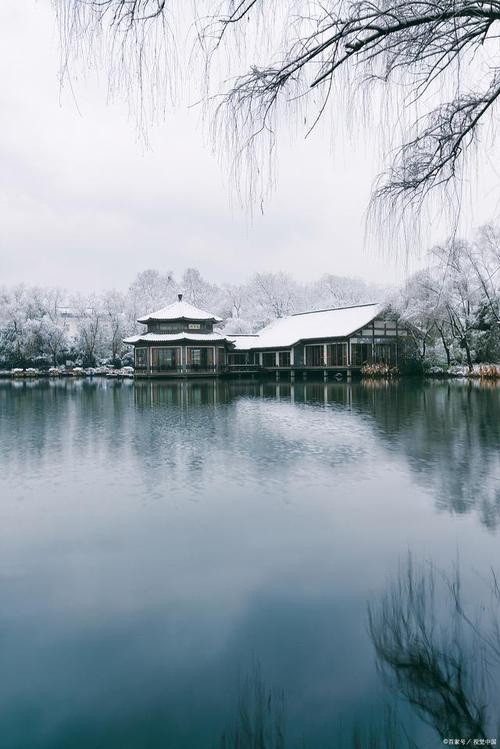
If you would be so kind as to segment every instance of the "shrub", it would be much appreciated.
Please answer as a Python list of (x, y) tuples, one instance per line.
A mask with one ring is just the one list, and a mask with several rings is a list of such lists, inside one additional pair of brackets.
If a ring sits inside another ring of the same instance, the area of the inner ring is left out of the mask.
[(387, 365), (389, 364), (377, 363), (366, 364), (361, 367), (361, 373), (363, 377), (374, 378), (391, 378), (399, 376), (400, 372), (398, 367)]

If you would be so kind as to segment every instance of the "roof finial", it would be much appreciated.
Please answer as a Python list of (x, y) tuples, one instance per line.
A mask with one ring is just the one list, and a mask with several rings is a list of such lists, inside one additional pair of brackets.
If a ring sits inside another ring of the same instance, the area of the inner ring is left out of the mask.
[(180, 291), (180, 293), (178, 293), (178, 301), (181, 302), (182, 300), (183, 295)]

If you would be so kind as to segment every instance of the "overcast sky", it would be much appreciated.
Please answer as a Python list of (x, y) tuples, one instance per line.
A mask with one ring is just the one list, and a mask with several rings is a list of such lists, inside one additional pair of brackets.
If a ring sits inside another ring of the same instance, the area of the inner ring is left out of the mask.
[[(242, 281), (255, 271), (283, 269), (307, 280), (326, 273), (357, 276), (383, 283), (401, 281), (408, 269), (405, 259), (387, 248), (384, 253), (364, 248), (364, 216), (373, 179), (380, 163), (371, 157), (371, 147), (344, 145), (331, 155), (330, 140), (324, 127), (305, 143), (300, 137), (284, 147), (279, 161), (276, 188), (262, 215), (257, 211), (252, 221), (231, 197), (230, 183), (205, 141), (198, 111), (181, 107), (169, 112), (164, 123), (151, 129), (149, 149), (138, 140), (135, 124), (123, 102), (106, 103), (106, 85), (91, 74), (74, 80), (75, 99), (67, 87), (61, 92), (59, 84), (59, 56), (57, 26), (48, 0), (2, 0), (0, 4), (0, 285), (17, 283), (59, 285), (71, 290), (125, 289), (138, 271), (151, 267), (180, 274), (186, 266), (197, 266), (210, 281)], [(481, 194), (476, 224), (491, 217)], [(409, 264), (412, 270), (421, 262), (417, 246)]]

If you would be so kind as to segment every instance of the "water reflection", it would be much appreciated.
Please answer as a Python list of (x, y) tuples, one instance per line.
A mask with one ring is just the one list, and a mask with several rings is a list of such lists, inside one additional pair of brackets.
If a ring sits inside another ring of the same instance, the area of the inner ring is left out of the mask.
[[(429, 564), (416, 565), (409, 554), (386, 591), (368, 606), (368, 627), (376, 658), (379, 675), (393, 696), (392, 701), (366, 711), (366, 715), (356, 715), (332, 735), (332, 746), (348, 749), (416, 749), (450, 743), (491, 745), (492, 740), (500, 740), (500, 625), (500, 590), (496, 575), (492, 571), (487, 599), (470, 612), (463, 599), (461, 575), (458, 566), (451, 574), (436, 570)], [(261, 670), (258, 666), (240, 688), (234, 728), (222, 732), (219, 749), (283, 749), (287, 748), (286, 691), (268, 688), (263, 679)], [(414, 716), (433, 730), (429, 733), (417, 728), (411, 714), (402, 717), (401, 700), (410, 706)]]
[[(196, 487), (205, 477), (214, 450), (228, 451), (227, 439), (236, 458), (245, 456), (247, 470), (261, 469), (261, 462), (273, 462), (281, 479), (305, 456), (323, 458), (342, 471), (349, 463), (357, 463), (360, 471), (374, 440), (386, 450), (385, 460), (403, 460), (425, 492), (432, 495), (438, 509), (460, 515), (475, 511), (484, 525), (495, 530), (500, 520), (500, 422), (499, 389), (495, 383), (468, 382), (395, 383), (371, 381), (356, 384), (307, 382), (299, 383), (208, 381), (183, 382), (145, 382), (65, 381), (4, 382), (0, 384), (0, 408), (3, 417), (0, 432), (12, 472), (20, 451), (4, 432), (8, 418), (15, 419), (15, 428), (23, 433), (22, 454), (34, 470), (47, 450), (61, 451), (69, 431), (78, 441), (78, 449), (90, 450), (97, 438), (110, 456), (132, 447), (140, 464), (139, 470), (144, 467), (143, 452), (145, 441), (150, 449), (145, 479), (150, 485), (156, 481), (154, 449), (161, 448), (161, 458), (169, 464), (171, 491), (187, 483)], [(141, 417), (130, 410), (131, 398), (139, 411), (154, 407), (162, 409)], [(317, 411), (322, 405), (329, 411), (327, 420)], [(217, 418), (203, 408), (219, 407)], [(302, 405), (313, 406), (313, 410), (304, 413)], [(197, 444), (189, 440), (196, 429)]]
[[(423, 720), (433, 728), (440, 739), (456, 738), (468, 741), (497, 737), (499, 715), (497, 711), (500, 694), (498, 679), (498, 670), (500, 663), (497, 638), (492, 638), (485, 626), (482, 608), (466, 616), (462, 599), (460, 575), (457, 571), (453, 578), (437, 579), (431, 566), (416, 568), (410, 559), (379, 603), (369, 608), (369, 628), (380, 672), (386, 683), (406, 700)], [(497, 595), (493, 608), (494, 622), (499, 611), (500, 600)]]
[[(303, 418), (303, 411), (281, 409), (274, 420), (264, 418), (259, 426), (272, 433), (274, 443), (271, 447), (264, 433), (254, 442), (250, 431), (247, 436), (257, 461), (279, 442), (280, 467), (286, 470), (298, 458), (297, 439), (301, 442), (300, 452), (320, 450), (331, 466), (364, 459), (365, 447), (374, 437), (392, 453), (404, 459), (420, 485), (433, 495), (438, 508), (458, 515), (476, 511), (485, 526), (495, 530), (500, 520), (500, 405), (498, 384), (490, 382), (461, 382), (397, 383), (369, 380), (353, 385), (342, 383), (248, 383), (218, 382), (192, 383), (142, 383), (133, 390), (137, 406), (172, 404), (181, 407), (230, 404), (242, 399), (261, 399), (280, 404), (339, 407), (334, 416), (341, 431), (326, 428), (322, 447), (315, 428), (294, 429)], [(273, 405), (268, 403), (268, 416), (272, 414)]]
[(252, 674), (247, 677), (239, 689), (237, 708), (233, 727), (223, 731), (218, 744), (218, 749), (286, 749), (286, 718), (285, 697), (284, 690), (270, 689), (265, 685), (260, 669), (257, 665)]
[[(423, 749), (440, 745), (435, 729), (411, 726), (417, 715), (387, 658), (385, 676), (400, 704), (383, 709), (389, 698), (375, 670), (373, 645), (366, 625), (366, 601), (381, 599), (373, 614), (374, 629), (383, 605), (386, 579), (409, 546), (445, 564), (459, 546), (468, 569), (488, 569), (498, 552), (496, 537), (499, 427), (497, 391), (459, 384), (377, 383), (156, 382), (66, 381), (0, 383), (0, 655), (4, 677), (0, 689), (0, 740), (11, 749), (82, 749), (92, 745), (113, 749), (202, 749), (215, 746), (223, 733), (227, 745), (259, 734), (254, 718), (263, 715), (270, 743), (284, 740), (286, 748), (406, 747), (405, 731)], [(457, 689), (457, 672), (444, 660), (433, 673), (450, 675), (456, 702), (463, 698), (473, 719), (481, 705), (481, 679), (471, 675), (467, 650), (461, 664), (465, 697)], [(251, 691), (248, 710), (234, 704), (238, 674), (247, 673), (257, 658), (263, 664), (260, 697)], [(286, 690), (285, 732), (270, 733), (280, 701), (272, 697), (270, 713), (261, 712), (274, 684)], [(477, 612), (476, 589), (468, 584), (463, 610)], [(379, 668), (384, 647), (394, 660), (394, 641), (380, 641)], [(431, 687), (419, 701), (445, 699)], [(399, 660), (405, 662), (412, 629)], [(433, 742), (425, 740), (424, 730), (432, 731)]]

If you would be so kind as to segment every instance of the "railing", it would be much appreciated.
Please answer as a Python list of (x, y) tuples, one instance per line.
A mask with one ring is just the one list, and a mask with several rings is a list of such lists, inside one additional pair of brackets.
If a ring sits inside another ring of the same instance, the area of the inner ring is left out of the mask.
[(216, 365), (187, 364), (185, 365), (179, 365), (171, 366), (165, 365), (148, 367), (150, 366), (136, 366), (135, 369), (137, 372), (157, 374), (163, 373), (168, 374), (182, 374), (198, 372), (203, 373), (215, 373), (221, 370), (223, 368)]
[(229, 364), (225, 366), (225, 371), (230, 372), (250, 372), (260, 371), (264, 368), (257, 364)]
[(190, 364), (186, 364), (188, 365), (183, 365), (182, 370), (188, 372), (194, 372), (213, 373), (218, 372), (220, 368), (216, 365)]

